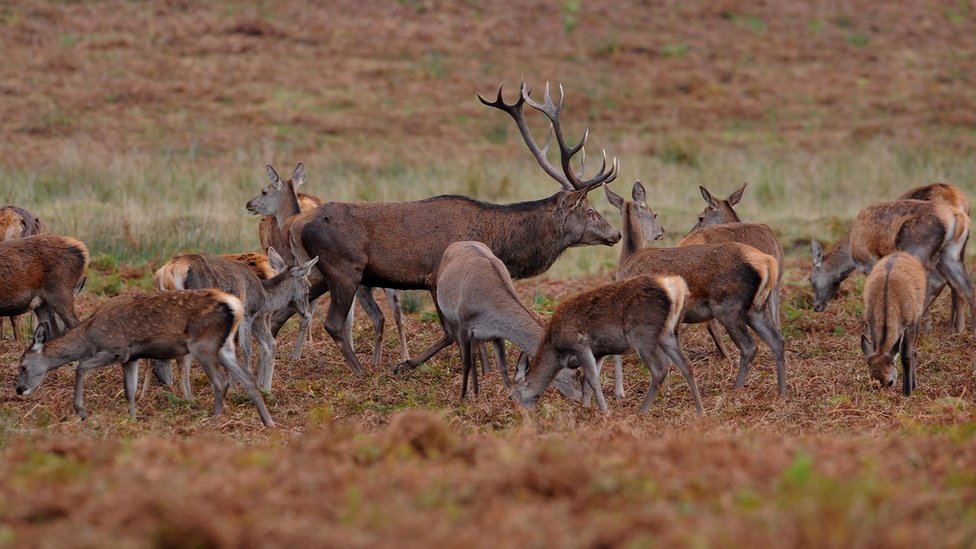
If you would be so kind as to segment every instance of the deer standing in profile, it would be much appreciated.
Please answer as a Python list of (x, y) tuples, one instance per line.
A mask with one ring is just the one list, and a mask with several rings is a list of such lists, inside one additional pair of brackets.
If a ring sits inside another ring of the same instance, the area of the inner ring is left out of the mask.
[[(770, 296), (769, 311), (777, 327), (781, 328), (780, 310), (781, 288), (784, 271), (784, 253), (780, 243), (769, 226), (765, 224), (743, 223), (734, 209), (741, 199), (747, 185), (745, 184), (725, 199), (714, 198), (704, 186), (698, 186), (707, 205), (699, 216), (697, 224), (691, 230), (677, 245), (682, 246), (697, 244), (728, 242), (738, 242), (749, 245), (775, 258), (778, 264), (778, 278)], [(708, 330), (721, 356), (728, 359), (729, 355), (719, 332), (717, 321), (713, 320), (707, 323)]]
[[(262, 249), (266, 250), (273, 245), (284, 252), (286, 261), (291, 264), (295, 262), (290, 246), (287, 228), (296, 214), (314, 209), (322, 204), (321, 200), (311, 195), (297, 192), (297, 187), (303, 185), (307, 178), (303, 163), (299, 162), (288, 181), (283, 181), (270, 164), (265, 166), (271, 183), (263, 188), (259, 194), (247, 202), (246, 209), (252, 213), (264, 215), (259, 228), (259, 233)], [(357, 300), (371, 320), (375, 333), (373, 347), (372, 364), (377, 367), (381, 359), (384, 336), (385, 316), (373, 296), (373, 288), (360, 286), (356, 293)], [(393, 311), (398, 333), (402, 360), (410, 360), (407, 344), (399, 292), (391, 289), (383, 289)], [(299, 360), (312, 317), (302, 319), (291, 360)], [(348, 323), (348, 336), (351, 342), (354, 308), (350, 307)], [(273, 332), (276, 337), (280, 323), (274, 327)], [(291, 315), (284, 311), (280, 314), (286, 319)], [(314, 312), (315, 302), (313, 298), (312, 307)]]
[(875, 263), (866, 281), (864, 291), (865, 319), (868, 335), (861, 335), (861, 347), (873, 379), (879, 381), (882, 388), (892, 387), (898, 376), (894, 361), (895, 354), (900, 354), (903, 373), (903, 394), (908, 397), (917, 386), (916, 371), (917, 360), (915, 348), (918, 331), (918, 323), (926, 303), (927, 272), (917, 258), (905, 252), (894, 252)]
[(240, 300), (228, 294), (212, 289), (122, 295), (108, 300), (92, 315), (59, 337), (51, 338), (50, 324), (45, 320), (40, 322), (34, 334), (34, 339), (21, 358), (17, 395), (30, 395), (43, 381), (47, 372), (77, 360), (74, 402), (74, 410), (83, 420), (88, 416), (83, 401), (84, 377), (88, 371), (117, 362), (123, 363), (124, 385), (130, 416), (136, 418), (135, 393), (138, 380), (138, 359), (143, 358), (167, 360), (190, 354), (204, 367), (214, 391), (214, 417), (221, 414), (228, 383), (220, 366), (244, 387), (256, 408), (264, 425), (270, 427), (274, 425), (252, 375), (238, 365), (234, 350), (233, 335), (244, 315), (244, 307)]
[[(359, 286), (437, 290), (430, 286), (445, 250), (452, 242), (470, 240), (483, 242), (504, 264), (514, 280), (544, 273), (569, 246), (611, 245), (620, 240), (620, 234), (588, 204), (586, 195), (598, 186), (615, 178), (619, 167), (615, 159), (608, 171), (605, 154), (603, 166), (597, 175), (585, 182), (570, 166), (571, 158), (582, 150), (586, 137), (576, 145), (565, 144), (559, 122), (560, 106), (553, 103), (547, 87), (544, 104), (533, 102), (523, 82), (519, 99), (514, 104), (505, 104), (500, 87), (496, 101), (480, 100), (485, 104), (502, 110), (512, 116), (530, 149), (545, 172), (560, 183), (562, 190), (545, 199), (505, 205), (486, 203), (462, 196), (445, 195), (414, 202), (392, 203), (327, 203), (313, 211), (300, 214), (291, 222), (290, 233), (307, 256), (329, 258), (318, 265), (319, 277), (313, 281), (311, 296), (316, 297), (330, 291), (331, 300), (325, 326), (354, 373), (361, 374), (363, 370), (348, 338), (347, 314)], [(549, 147), (538, 149), (527, 127), (523, 112), (525, 102), (549, 117), (560, 149), (562, 174), (554, 168), (544, 156)], [(453, 341), (446, 335), (418, 360), (402, 363), (397, 370), (425, 361)]]
[(599, 410), (606, 412), (607, 406), (599, 385), (596, 361), (606, 355), (621, 354), (634, 348), (651, 373), (650, 387), (641, 406), (642, 414), (648, 410), (661, 383), (670, 369), (668, 360), (673, 361), (689, 385), (697, 413), (703, 414), (701, 400), (691, 367), (680, 347), (678, 329), (690, 296), (688, 287), (680, 276), (639, 276), (619, 281), (578, 294), (559, 304), (556, 308), (538, 350), (528, 366), (525, 378), (515, 385), (511, 395), (527, 409), (534, 410), (538, 400), (558, 372), (575, 361), (583, 368), (585, 381), (596, 395)]
[[(246, 264), (222, 257), (208, 254), (183, 254), (176, 256), (158, 270), (155, 275), (161, 290), (179, 290), (215, 288), (240, 298), (244, 306), (243, 317), (237, 328), (238, 338), (244, 359), (245, 368), (251, 369), (251, 335), (257, 339), (260, 351), (257, 380), (258, 386), (267, 391), (271, 390), (275, 359), (276, 343), (270, 329), (269, 321), (271, 313), (283, 308), (290, 308), (307, 317), (311, 314), (308, 298), (308, 273), (318, 260), (318, 257), (296, 267), (285, 265), (283, 260), (273, 248), (269, 248), (268, 260), (271, 266), (278, 274), (268, 280), (260, 280)], [(191, 398), (189, 379), (189, 357), (186, 357), (182, 371), (181, 382), (184, 395)]]
[(973, 288), (961, 258), (969, 235), (970, 221), (965, 213), (944, 203), (902, 199), (897, 201), (875, 203), (866, 207), (858, 214), (847, 233), (829, 253), (824, 256), (822, 248), (816, 240), (812, 241), (813, 268), (810, 279), (815, 291), (815, 310), (821, 313), (837, 292), (842, 281), (856, 269), (867, 275), (881, 257), (897, 251), (905, 251), (918, 258), (927, 274), (928, 282), (925, 306), (926, 311), (946, 283), (960, 296), (964, 297), (969, 306), (970, 314), (976, 317), (976, 304), (973, 299)]
[[(4, 241), (49, 233), (46, 225), (38, 218), (30, 212), (16, 206), (1, 206), (0, 211), (0, 241)], [(8, 317), (15, 341), (21, 341), (19, 318), (16, 314)], [(3, 340), (3, 317), (0, 317), (0, 340)]]
[(68, 328), (74, 327), (78, 322), (74, 306), (74, 297), (83, 285), (89, 258), (88, 250), (83, 243), (73, 238), (55, 235), (39, 235), (7, 241), (0, 242), (0, 316), (14, 316), (34, 311), (39, 321), (47, 321), (55, 332), (60, 333), (58, 321)]

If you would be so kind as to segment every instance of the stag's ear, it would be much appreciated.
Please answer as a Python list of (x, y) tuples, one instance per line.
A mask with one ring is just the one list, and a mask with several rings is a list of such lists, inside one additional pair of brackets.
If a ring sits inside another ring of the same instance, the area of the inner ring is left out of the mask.
[(714, 199), (706, 188), (700, 185), (700, 191), (703, 198), (710, 207), (715, 208), (716, 204)]
[(862, 333), (860, 340), (861, 349), (866, 359), (872, 355), (872, 351), (871, 346), (866, 336)]
[(738, 204), (742, 197), (748, 183), (744, 182), (743, 186), (729, 196), (728, 201), (731, 206)]
[(74, 295), (76, 296), (80, 294), (85, 286), (85, 285), (87, 281), (87, 276), (83, 276), (79, 281), (74, 290)]
[(822, 248), (819, 242), (814, 239), (811, 242), (813, 265), (816, 269), (822, 266), (823, 253)]
[(35, 330), (32, 343), (31, 344), (29, 350), (33, 352), (40, 352), (43, 348), (44, 344), (48, 339), (50, 335), (50, 326), (47, 320), (40, 322)]
[(523, 351), (520, 355), (518, 360), (514, 379), (516, 383), (523, 381), (525, 378), (527, 373), (529, 360), (527, 354)]
[(603, 186), (606, 196), (608, 200), (614, 207), (623, 212), (624, 203), (624, 199), (619, 195), (610, 189), (608, 184), (604, 183)]
[(287, 267), (286, 263), (279, 253), (272, 247), (269, 247), (267, 253), (268, 260), (271, 268), (275, 271), (279, 273), (283, 271)]
[(273, 186), (277, 189), (281, 187), (282, 183), (280, 178), (278, 174), (275, 170), (270, 164), (266, 164), (266, 171), (269, 178)]
[(305, 183), (307, 177), (306, 174), (305, 168), (302, 162), (298, 162), (298, 163), (291, 177), (293, 186), (297, 187)]
[(635, 203), (637, 203), (646, 207), (646, 192), (641, 182), (639, 180), (634, 183), (632, 191), (632, 197)]

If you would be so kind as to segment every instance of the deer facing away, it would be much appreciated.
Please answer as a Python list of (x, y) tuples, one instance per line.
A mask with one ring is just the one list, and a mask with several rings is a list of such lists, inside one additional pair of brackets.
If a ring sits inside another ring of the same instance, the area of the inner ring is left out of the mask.
[[(0, 241), (10, 240), (48, 233), (46, 225), (38, 218), (28, 211), (15, 206), (1, 206), (0, 211)], [(12, 328), (14, 340), (19, 342), (21, 338), (19, 319), (17, 315), (13, 315), (8, 318)], [(4, 325), (0, 316), (0, 340), (3, 339), (2, 325)]]
[(880, 382), (882, 389), (893, 386), (898, 377), (894, 362), (894, 354), (900, 354), (903, 373), (903, 394), (907, 396), (917, 387), (916, 370), (917, 361), (915, 347), (918, 331), (918, 322), (925, 306), (927, 278), (925, 270), (919, 261), (912, 255), (904, 252), (896, 252), (884, 257), (875, 264), (867, 278), (864, 289), (865, 321), (868, 333), (861, 336), (861, 346), (872, 378)]
[(244, 387), (256, 408), (263, 423), (269, 427), (274, 425), (252, 375), (238, 365), (234, 350), (233, 335), (244, 314), (243, 305), (236, 297), (212, 289), (123, 295), (110, 299), (91, 316), (59, 337), (51, 339), (48, 321), (41, 321), (35, 331), (34, 340), (22, 356), (17, 391), (19, 395), (29, 395), (42, 383), (47, 372), (77, 359), (74, 405), (75, 412), (83, 419), (88, 416), (83, 403), (83, 385), (86, 372), (117, 362), (123, 363), (125, 392), (131, 417), (136, 418), (135, 395), (138, 378), (138, 358), (171, 359), (190, 354), (202, 365), (209, 378), (215, 394), (214, 417), (221, 414), (228, 383), (221, 366)]

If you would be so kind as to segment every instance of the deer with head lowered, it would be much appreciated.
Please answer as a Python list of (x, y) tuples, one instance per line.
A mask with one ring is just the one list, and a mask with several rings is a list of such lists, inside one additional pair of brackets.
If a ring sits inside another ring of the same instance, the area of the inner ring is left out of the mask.
[[(16, 206), (1, 206), (0, 211), (0, 241), (4, 241), (44, 234), (48, 232), (46, 225), (38, 218), (30, 212)], [(9, 319), (15, 341), (20, 341), (21, 337), (18, 315), (11, 315)], [(3, 339), (2, 327), (3, 327), (2, 317), (0, 317), (0, 340)]]
[[(403, 289), (437, 289), (430, 286), (445, 250), (452, 242), (470, 240), (483, 242), (503, 263), (513, 278), (525, 278), (543, 273), (569, 247), (587, 245), (611, 245), (620, 240), (620, 234), (588, 204), (587, 194), (603, 183), (614, 179), (619, 171), (616, 159), (607, 170), (606, 155), (601, 170), (592, 179), (582, 180), (583, 165), (577, 174), (570, 165), (572, 158), (582, 150), (586, 137), (574, 146), (565, 143), (560, 125), (560, 106), (553, 102), (547, 85), (544, 104), (535, 103), (523, 82), (519, 99), (511, 105), (503, 101), (500, 87), (496, 101), (481, 100), (484, 104), (504, 111), (514, 119), (531, 151), (546, 173), (558, 181), (563, 189), (546, 199), (505, 205), (492, 204), (457, 195), (439, 196), (415, 202), (393, 203), (327, 203), (313, 211), (300, 214), (291, 222), (290, 233), (307, 256), (329, 258), (318, 265), (319, 276), (313, 283), (312, 298), (330, 291), (331, 301), (324, 328), (339, 345), (346, 362), (355, 373), (362, 374), (362, 368), (348, 337), (347, 314), (359, 285)], [(545, 156), (549, 146), (539, 149), (529, 132), (522, 110), (526, 103), (548, 116), (560, 150), (562, 173), (554, 168)], [(410, 365), (422, 362), (454, 341), (447, 335), (420, 359), (404, 363)]]
[[(282, 251), (288, 264), (296, 263), (290, 247), (287, 229), (292, 219), (299, 213), (317, 208), (322, 204), (321, 200), (311, 195), (297, 192), (297, 188), (306, 182), (307, 176), (303, 163), (299, 162), (288, 181), (283, 181), (271, 165), (266, 165), (266, 171), (271, 182), (256, 196), (247, 202), (246, 209), (252, 213), (264, 215), (259, 226), (259, 237), (264, 251), (273, 246)], [(385, 318), (373, 295), (373, 288), (361, 286), (357, 289), (356, 298), (371, 320), (375, 333), (373, 347), (372, 364), (377, 367), (381, 359), (384, 336)], [(393, 311), (398, 333), (402, 360), (408, 360), (410, 356), (406, 341), (399, 292), (391, 289), (383, 289)], [(291, 360), (300, 358), (302, 348), (308, 333), (311, 317), (302, 317)], [(350, 307), (348, 323), (348, 338), (352, 338), (353, 307)], [(281, 324), (276, 324), (272, 332), (276, 335)], [(282, 315), (286, 320), (288, 313), (283, 311)], [(312, 305), (313, 312), (316, 304), (314, 299)]]
[(111, 298), (91, 316), (69, 330), (60, 337), (52, 338), (48, 321), (41, 321), (35, 331), (33, 340), (22, 357), (16, 393), (20, 395), (29, 395), (41, 384), (48, 372), (70, 362), (77, 361), (74, 402), (74, 410), (83, 419), (88, 416), (83, 403), (84, 377), (88, 371), (117, 362), (123, 363), (125, 392), (131, 417), (136, 418), (135, 394), (138, 377), (138, 362), (139, 358), (170, 359), (190, 354), (202, 365), (214, 389), (214, 417), (222, 412), (224, 398), (228, 384), (221, 367), (243, 385), (257, 409), (264, 426), (274, 425), (252, 375), (238, 365), (234, 350), (233, 335), (244, 314), (243, 305), (239, 299), (214, 289), (206, 290), (132, 294)]
[(865, 319), (868, 335), (861, 335), (861, 346), (872, 378), (880, 382), (882, 388), (892, 387), (897, 379), (897, 370), (894, 364), (894, 355), (900, 354), (903, 373), (903, 394), (908, 397), (917, 386), (915, 345), (918, 331), (918, 322), (924, 310), (926, 296), (927, 274), (921, 263), (913, 255), (903, 252), (896, 252), (882, 258), (875, 264), (867, 278), (864, 289)]
[[(308, 300), (308, 273), (318, 260), (316, 258), (296, 267), (287, 266), (273, 248), (269, 248), (268, 260), (271, 266), (278, 274), (267, 280), (260, 280), (247, 265), (227, 258), (206, 254), (183, 254), (176, 256), (157, 271), (155, 275), (161, 290), (179, 290), (217, 288), (241, 299), (244, 307), (243, 317), (237, 328), (238, 337), (244, 360), (245, 368), (250, 369), (251, 361), (251, 335), (257, 339), (260, 351), (257, 380), (258, 386), (267, 391), (271, 390), (275, 358), (276, 342), (271, 332), (269, 322), (270, 314), (282, 308), (289, 308), (305, 316), (312, 314)], [(189, 399), (189, 356), (184, 361), (181, 381), (184, 393)]]
[(596, 361), (604, 356), (635, 350), (650, 372), (651, 383), (641, 407), (642, 414), (647, 411), (669, 369), (669, 360), (675, 363), (689, 385), (698, 415), (703, 413), (699, 392), (690, 366), (680, 347), (678, 330), (689, 296), (688, 286), (680, 276), (639, 276), (615, 282), (574, 296), (559, 304), (553, 314), (537, 352), (527, 367), (525, 378), (515, 385), (511, 395), (527, 409), (534, 409), (539, 398), (559, 371), (575, 362), (583, 369), (585, 381), (596, 395), (600, 410), (606, 412), (607, 406), (600, 389)]
[[(738, 242), (746, 244), (776, 258), (779, 267), (777, 280), (770, 296), (769, 311), (777, 327), (781, 328), (780, 309), (781, 284), (784, 271), (784, 253), (780, 243), (769, 226), (765, 224), (742, 222), (733, 207), (741, 200), (747, 184), (739, 188), (726, 199), (715, 198), (705, 187), (699, 186), (701, 194), (707, 205), (699, 216), (697, 224), (691, 230), (677, 245), (682, 246), (697, 244), (728, 242)], [(728, 358), (729, 354), (722, 340), (717, 321), (707, 322), (708, 330), (722, 358)]]
[(928, 281), (925, 305), (926, 311), (946, 283), (969, 304), (970, 313), (976, 318), (976, 304), (973, 299), (973, 289), (962, 260), (962, 255), (969, 235), (970, 221), (965, 213), (944, 203), (905, 199), (871, 204), (859, 212), (847, 233), (826, 256), (817, 240), (812, 240), (813, 267), (810, 280), (815, 292), (815, 310), (820, 313), (836, 294), (842, 281), (855, 269), (867, 274), (881, 257), (897, 251), (905, 251), (918, 258), (927, 274)]

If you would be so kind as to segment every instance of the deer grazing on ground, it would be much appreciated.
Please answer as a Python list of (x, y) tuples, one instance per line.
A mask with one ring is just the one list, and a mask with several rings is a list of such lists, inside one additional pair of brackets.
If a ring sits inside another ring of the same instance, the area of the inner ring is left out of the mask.
[[(739, 188), (726, 199), (715, 199), (704, 186), (698, 187), (707, 206), (699, 216), (697, 223), (688, 234), (679, 242), (678, 246), (698, 244), (728, 242), (738, 242), (749, 245), (776, 258), (779, 268), (779, 275), (770, 297), (769, 311), (777, 327), (781, 328), (780, 311), (781, 284), (784, 271), (784, 253), (780, 243), (768, 225), (755, 223), (743, 223), (733, 208), (741, 200), (747, 184)], [(713, 320), (707, 323), (708, 330), (722, 358), (728, 358), (729, 354), (722, 340), (717, 322)]]
[[(4, 241), (44, 234), (48, 232), (46, 225), (38, 218), (26, 210), (15, 206), (1, 206), (0, 211), (0, 241)], [(21, 337), (18, 315), (8, 317), (13, 333), (14, 341), (20, 341)], [(3, 317), (0, 317), (0, 340), (3, 340)]]
[[(239, 343), (244, 359), (245, 368), (250, 370), (251, 360), (251, 335), (257, 339), (260, 351), (257, 380), (258, 386), (267, 391), (271, 391), (275, 357), (276, 343), (269, 326), (270, 314), (282, 308), (290, 308), (307, 317), (311, 313), (308, 297), (308, 273), (317, 262), (317, 257), (297, 267), (287, 266), (274, 249), (269, 247), (268, 262), (278, 274), (268, 280), (261, 280), (245, 264), (222, 257), (208, 254), (183, 254), (176, 256), (157, 271), (155, 276), (161, 290), (179, 290), (215, 288), (235, 296), (243, 302), (243, 317), (237, 328)], [(184, 395), (190, 398), (188, 357), (184, 362), (181, 379)]]
[[(545, 172), (560, 183), (563, 189), (546, 199), (505, 205), (492, 204), (456, 195), (439, 196), (415, 202), (393, 203), (327, 203), (313, 211), (300, 214), (291, 222), (290, 233), (307, 256), (328, 258), (317, 265), (321, 276), (313, 281), (311, 297), (317, 297), (327, 291), (332, 298), (324, 327), (338, 345), (349, 367), (358, 375), (363, 371), (348, 336), (347, 314), (359, 286), (405, 289), (428, 289), (445, 250), (452, 242), (470, 240), (484, 242), (505, 265), (511, 276), (516, 279), (538, 275), (548, 269), (567, 247), (588, 245), (611, 245), (620, 240), (620, 234), (588, 204), (586, 195), (598, 186), (615, 178), (619, 167), (615, 158), (608, 170), (605, 153), (602, 168), (596, 176), (584, 181), (570, 166), (573, 156), (582, 150), (587, 135), (576, 145), (565, 144), (560, 124), (560, 106), (553, 102), (547, 87), (544, 104), (535, 103), (523, 82), (519, 99), (511, 105), (503, 102), (501, 87), (494, 102), (479, 97), (484, 104), (508, 113), (515, 120), (526, 143)], [(529, 132), (522, 110), (526, 103), (548, 116), (560, 150), (562, 173), (556, 170), (546, 158), (547, 147), (540, 149)], [(422, 362), (451, 343), (452, 339), (446, 335), (418, 360), (400, 364), (408, 367)]]
[(0, 316), (14, 316), (34, 311), (40, 321), (47, 321), (55, 332), (60, 333), (59, 320), (69, 329), (79, 323), (74, 306), (74, 297), (83, 285), (89, 258), (88, 250), (83, 243), (73, 238), (54, 235), (39, 235), (7, 241), (0, 242)]
[(970, 220), (964, 212), (943, 203), (905, 199), (869, 205), (858, 214), (847, 233), (826, 256), (817, 240), (812, 241), (813, 268), (810, 279), (815, 291), (815, 310), (820, 313), (836, 294), (842, 281), (855, 269), (867, 274), (881, 257), (897, 251), (906, 251), (918, 259), (927, 273), (928, 283), (924, 310), (927, 309), (946, 283), (968, 303), (971, 314), (976, 318), (976, 304), (973, 299), (973, 289), (961, 257), (969, 234)]
[(880, 382), (882, 389), (893, 386), (898, 376), (894, 361), (895, 354), (900, 354), (903, 373), (903, 394), (908, 397), (917, 386), (916, 371), (917, 361), (915, 347), (918, 331), (918, 322), (923, 312), (926, 299), (927, 274), (924, 268), (917, 258), (905, 252), (895, 252), (882, 258), (875, 264), (867, 278), (864, 289), (865, 319), (868, 335), (861, 335), (861, 346), (872, 378)]
[[(270, 164), (265, 166), (271, 183), (263, 188), (259, 194), (247, 202), (246, 209), (252, 213), (264, 215), (259, 228), (259, 233), (262, 249), (266, 250), (272, 246), (284, 251), (284, 256), (289, 264), (294, 264), (295, 260), (291, 252), (287, 229), (296, 214), (317, 208), (323, 203), (317, 197), (297, 192), (296, 188), (305, 183), (307, 177), (304, 165), (299, 161), (290, 179), (284, 182)], [(375, 332), (373, 347), (372, 364), (377, 367), (381, 360), (384, 335), (385, 318), (373, 295), (373, 288), (361, 286), (357, 289), (356, 298), (372, 322)], [(399, 292), (391, 289), (383, 289), (393, 311), (398, 333), (402, 360), (408, 360), (410, 356), (407, 345)], [(309, 329), (310, 318), (302, 319), (291, 360), (298, 360)], [(352, 322), (353, 308), (350, 307), (348, 325), (350, 341), (352, 336)], [(282, 314), (286, 320), (290, 314), (284, 310)], [(280, 324), (272, 331), (276, 335)], [(315, 304), (313, 299), (312, 307), (314, 312)]]
[(136, 419), (135, 395), (138, 378), (138, 359), (143, 358), (166, 360), (190, 354), (204, 367), (214, 391), (214, 417), (221, 414), (228, 383), (220, 366), (244, 387), (257, 409), (263, 424), (270, 427), (274, 425), (252, 375), (237, 363), (234, 348), (233, 335), (244, 315), (244, 307), (240, 300), (228, 294), (212, 289), (206, 290), (132, 294), (111, 298), (91, 316), (69, 330), (60, 337), (51, 338), (50, 324), (45, 320), (40, 322), (34, 334), (34, 339), (22, 357), (16, 393), (20, 395), (29, 395), (40, 385), (49, 371), (77, 360), (74, 405), (75, 412), (83, 419), (88, 416), (83, 403), (83, 387), (85, 374), (90, 370), (118, 362), (123, 364), (125, 393), (131, 418)]
[[(478, 375), (474, 363), (474, 348), (481, 342), (492, 341), (505, 387), (510, 387), (504, 341), (508, 340), (528, 354), (535, 354), (545, 331), (544, 323), (526, 307), (518, 297), (511, 279), (503, 263), (481, 242), (463, 241), (453, 243), (447, 247), (436, 275), (436, 301), (438, 314), (445, 332), (457, 343), (461, 351), (462, 371), (461, 399), (466, 396), (469, 373), (473, 374), (473, 391), (478, 395)], [(557, 385), (563, 393), (573, 396), (577, 389), (576, 377), (572, 370), (562, 370), (557, 378)]]
[(641, 406), (642, 414), (648, 410), (661, 383), (670, 369), (668, 360), (673, 362), (685, 378), (691, 391), (697, 413), (703, 414), (700, 396), (691, 367), (680, 347), (678, 329), (690, 296), (688, 287), (680, 276), (639, 276), (615, 282), (574, 296), (559, 304), (554, 312), (538, 350), (528, 366), (525, 378), (517, 383), (512, 392), (513, 398), (532, 411), (548, 385), (562, 368), (572, 365), (572, 358), (583, 368), (585, 381), (596, 395), (599, 410), (606, 412), (607, 408), (599, 383), (596, 361), (607, 354), (622, 354), (634, 348), (651, 373), (650, 387)]

